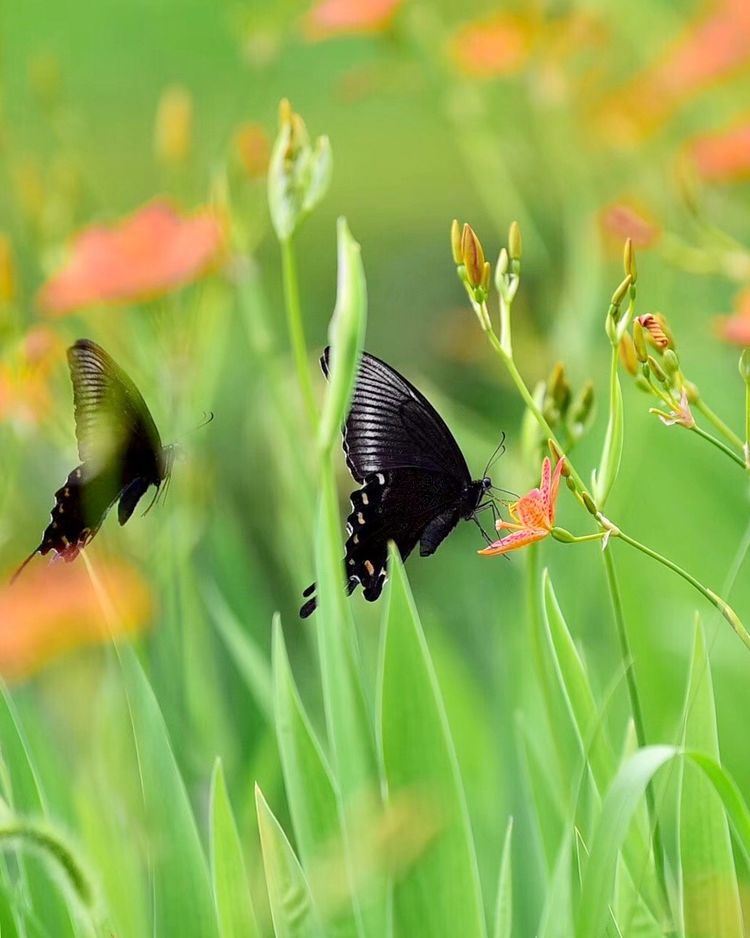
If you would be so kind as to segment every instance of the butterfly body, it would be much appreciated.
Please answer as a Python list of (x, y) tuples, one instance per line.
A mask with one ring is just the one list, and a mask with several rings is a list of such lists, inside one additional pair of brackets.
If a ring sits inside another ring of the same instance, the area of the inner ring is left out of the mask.
[(152, 417), (138, 389), (107, 353), (92, 341), (81, 339), (68, 350), (68, 360), (73, 384), (76, 431), (81, 462), (68, 476), (65, 482), (56, 492), (50, 522), (44, 532), (41, 542), (15, 574), (14, 578), (37, 552), (46, 556), (51, 550), (69, 562), (93, 539), (113, 504), (118, 501), (118, 519), (121, 526), (127, 522), (141, 498), (153, 484), (159, 492), (160, 485), (168, 478), (174, 456), (174, 446), (163, 446)]
[[(419, 545), (420, 556), (430, 556), (460, 521), (473, 518), (491, 484), (490, 479), (472, 480), (464, 458), (449, 429), (423, 395), (391, 367), (368, 353), (363, 354), (351, 408), (344, 430), (344, 448), (349, 469), (361, 487), (350, 495), (352, 510), (348, 517), (344, 564), (348, 594), (361, 584), (365, 599), (372, 602), (378, 598), (386, 581), (388, 541), (394, 541), (403, 560)], [(313, 583), (303, 594), (310, 597), (299, 612), (303, 618), (311, 614), (316, 606)], [(327, 348), (320, 365), (327, 376), (329, 352)]]

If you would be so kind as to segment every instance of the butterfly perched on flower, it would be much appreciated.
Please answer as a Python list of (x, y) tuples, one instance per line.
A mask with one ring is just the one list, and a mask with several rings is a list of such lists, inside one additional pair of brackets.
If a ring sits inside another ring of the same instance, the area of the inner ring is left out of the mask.
[[(432, 554), (461, 519), (476, 520), (477, 511), (495, 504), (487, 496), (493, 484), (488, 476), (472, 481), (467, 463), (453, 435), (432, 405), (409, 381), (384, 362), (365, 352), (361, 359), (352, 404), (343, 430), (343, 445), (348, 469), (360, 487), (350, 495), (352, 510), (347, 519), (347, 538), (344, 558), (347, 595), (360, 584), (366, 601), (374, 601), (380, 596), (387, 577), (387, 543), (393, 540), (404, 560), (419, 543), (421, 557)], [(299, 611), (304, 619), (316, 609), (315, 583), (302, 593), (307, 600)], [(330, 348), (326, 348), (320, 364), (328, 378)]]
[(37, 552), (44, 556), (52, 550), (69, 563), (93, 539), (112, 505), (118, 501), (118, 519), (121, 526), (127, 522), (142, 497), (152, 485), (156, 488), (155, 499), (163, 482), (168, 481), (175, 453), (175, 445), (163, 446), (155, 423), (142, 396), (134, 384), (107, 352), (91, 340), (81, 338), (69, 348), (67, 355), (73, 388), (75, 424), (80, 463), (56, 492), (50, 521), (37, 548), (31, 553), (14, 575), (14, 579)]

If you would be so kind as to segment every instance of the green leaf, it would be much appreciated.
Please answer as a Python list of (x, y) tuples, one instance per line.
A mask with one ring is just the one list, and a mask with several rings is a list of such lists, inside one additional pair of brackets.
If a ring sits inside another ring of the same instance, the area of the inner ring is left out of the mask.
[(335, 309), (329, 325), (328, 336), (330, 346), (329, 381), (319, 432), (319, 442), (322, 453), (329, 453), (336, 443), (350, 407), (366, 330), (367, 298), (365, 277), (359, 244), (352, 238), (345, 219), (339, 218), (337, 228), (338, 264), (337, 294)]
[[(683, 767), (680, 803), (679, 841), (682, 872), (682, 899), (685, 936), (689, 938), (739, 938), (744, 934), (743, 919), (728, 823), (720, 797), (698, 767), (687, 763)], [(711, 674), (702, 625), (699, 619), (696, 624), (694, 647), (684, 709), (684, 748), (699, 750), (719, 761), (719, 746)]]
[[(538, 839), (540, 862), (545, 877), (555, 865), (558, 853), (563, 821), (567, 814), (566, 807), (562, 802), (561, 787), (557, 782), (557, 774), (549, 771), (549, 762), (541, 755), (535, 737), (539, 735), (527, 728), (522, 713), (516, 716), (517, 737), (521, 766), (524, 775), (525, 789), (530, 806), (530, 820)], [(574, 817), (567, 818), (572, 826), (574, 822)]]
[(545, 897), (545, 901), (538, 930), (538, 938), (568, 938), (573, 932), (572, 877), (573, 843), (573, 827), (572, 825), (562, 838)]
[(211, 938), (218, 935), (207, 867), (187, 795), (172, 749), (164, 721), (152, 689), (145, 676), (132, 648), (124, 646), (118, 650), (129, 707), (138, 759), (150, 843), (154, 894), (154, 935), (159, 938), (172, 935), (178, 922), (181, 938)]
[(418, 935), (422, 938), (484, 938), (486, 933), (476, 856), (457, 760), (438, 683), (398, 552), (390, 545), (390, 574), (380, 679), (380, 728), (383, 763), (391, 802), (400, 797), (415, 798), (437, 824), (437, 834), (428, 847), (394, 882), (394, 934), (399, 938)]
[(241, 844), (226, 787), (221, 761), (216, 759), (211, 783), (210, 806), (210, 821), (211, 864), (214, 896), (218, 917), (220, 938), (261, 938), (253, 907)]
[(313, 902), (309, 885), (302, 869), (283, 831), (266, 802), (260, 789), (256, 784), (256, 804), (266, 883), (276, 938), (324, 938)]
[(512, 932), (512, 871), (511, 844), (513, 825), (513, 819), (510, 817), (506, 830), (501, 860), (495, 914), (494, 938), (511, 938)]
[(615, 482), (619, 471), (622, 456), (624, 435), (624, 414), (621, 387), (618, 372), (618, 348), (615, 344), (612, 351), (610, 378), (610, 398), (608, 423), (598, 472), (594, 472), (592, 482), (594, 499), (599, 509), (603, 508)]
[[(300, 857), (305, 868), (310, 870), (332, 855), (344, 857), (344, 842), (339, 799), (328, 763), (298, 693), (287, 655), (280, 620), (277, 614), (273, 624), (273, 652), (275, 725), (287, 796)], [(348, 908), (325, 925), (331, 935), (353, 935), (358, 933), (353, 911), (347, 902)], [(327, 912), (327, 896), (316, 895), (317, 905), (322, 914)], [(339, 883), (321, 883), (329, 891)], [(346, 887), (350, 895), (354, 892), (351, 880)]]
[[(16, 813), (31, 816), (49, 817), (41, 783), (34, 765), (12, 700), (6, 688), (2, 687), (0, 695), (0, 741), (2, 761), (2, 777), (5, 800)], [(27, 890), (34, 917), (42, 928), (55, 938), (66, 938), (75, 934), (74, 916), (56, 887), (50, 888), (51, 881), (48, 869), (42, 859), (33, 855), (19, 857), (19, 865)]]

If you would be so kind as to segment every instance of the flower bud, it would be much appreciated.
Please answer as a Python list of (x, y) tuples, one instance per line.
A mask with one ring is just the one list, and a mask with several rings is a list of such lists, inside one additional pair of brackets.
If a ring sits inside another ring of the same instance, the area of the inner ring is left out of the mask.
[(630, 375), (635, 376), (637, 373), (637, 367), (638, 361), (636, 355), (632, 337), (628, 332), (624, 332), (619, 343), (619, 354), (620, 360), (624, 368)]
[(648, 355), (648, 365), (651, 372), (660, 383), (666, 383), (667, 379), (667, 375), (661, 366), (652, 355)]
[(750, 384), (750, 349), (744, 348), (739, 361), (739, 371), (740, 375), (746, 384)]
[(189, 91), (182, 86), (174, 85), (165, 89), (160, 97), (157, 110), (154, 133), (154, 149), (157, 160), (164, 166), (175, 166), (185, 162), (191, 146), (193, 111), (193, 102)]
[(662, 365), (666, 373), (671, 377), (675, 376), (680, 370), (679, 360), (675, 352), (672, 348), (667, 348), (662, 357)]
[(623, 280), (613, 294), (611, 298), (611, 307), (613, 310), (617, 310), (627, 294), (632, 282), (630, 275), (628, 275)]
[(481, 243), (470, 225), (464, 223), (461, 240), (461, 254), (467, 277), (468, 283), (475, 288), (481, 286), (484, 277), (485, 257)]
[(563, 543), (575, 543), (577, 538), (564, 528), (557, 527), (553, 527), (550, 532), (551, 535), (554, 539)]
[(636, 318), (638, 322), (644, 331), (650, 342), (658, 349), (662, 351), (668, 348), (672, 345), (671, 337), (664, 328), (665, 322), (661, 316), (652, 314), (646, 314)]
[(507, 249), (504, 246), (500, 251), (497, 264), (497, 275), (500, 276), (507, 273), (509, 265), (509, 258)]
[(637, 271), (635, 257), (635, 253), (631, 238), (627, 238), (625, 245), (623, 261), (625, 274), (630, 276), (631, 284), (635, 285), (637, 278)]
[(638, 317), (633, 322), (633, 344), (636, 357), (641, 364), (647, 361), (648, 354), (644, 337), (642, 325)]
[(581, 389), (572, 404), (570, 410), (570, 423), (575, 434), (579, 437), (587, 428), (593, 417), (595, 396), (594, 385), (592, 381), (588, 380)]
[(641, 373), (635, 376), (635, 386), (640, 390), (646, 393), (651, 394), (652, 390), (651, 386)]
[(581, 494), (581, 498), (584, 506), (591, 515), (596, 516), (598, 515), (598, 510), (596, 505), (593, 499), (589, 493), (584, 490)]
[(571, 389), (565, 373), (565, 367), (562, 362), (558, 362), (554, 367), (547, 382), (547, 394), (553, 403), (555, 408), (560, 415), (564, 417), (570, 403), (571, 395)]
[(451, 227), (451, 246), (453, 259), (457, 267), (463, 263), (463, 259), (461, 247), (461, 229), (458, 220), (454, 218)]
[(696, 404), (700, 398), (700, 393), (698, 387), (692, 382), (685, 380), (683, 386), (688, 404)]
[(509, 229), (508, 244), (508, 249), (511, 260), (516, 261), (520, 261), (522, 254), (522, 242), (520, 226), (517, 221), (513, 221)]
[(562, 462), (561, 475), (566, 479), (570, 474), (570, 469), (564, 455), (553, 438), (548, 438), (547, 443), (550, 453), (554, 459), (556, 464)]

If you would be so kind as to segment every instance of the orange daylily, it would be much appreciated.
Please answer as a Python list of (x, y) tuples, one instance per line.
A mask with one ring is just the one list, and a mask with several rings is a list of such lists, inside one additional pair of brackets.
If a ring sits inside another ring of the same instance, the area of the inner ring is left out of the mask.
[(552, 531), (554, 527), (556, 504), (560, 480), (564, 464), (564, 458), (559, 459), (553, 471), (549, 457), (545, 457), (543, 462), (540, 486), (531, 490), (509, 507), (513, 522), (499, 520), (496, 525), (498, 530), (507, 530), (512, 532), (478, 552), (483, 555), (490, 556), (507, 553), (525, 546), (547, 537)]
[(742, 290), (735, 299), (735, 312), (730, 316), (720, 317), (716, 322), (717, 331), (721, 338), (728, 342), (750, 348), (750, 287)]
[(308, 39), (317, 40), (339, 35), (376, 33), (386, 31), (403, 0), (319, 0), (310, 10), (304, 21), (304, 30)]
[(639, 248), (646, 248), (652, 246), (659, 237), (659, 228), (646, 218), (643, 213), (631, 205), (624, 202), (615, 202), (603, 209), (600, 215), (600, 225), (603, 232), (616, 246), (617, 252), (622, 253), (622, 244), (625, 239), (630, 238), (634, 247)]
[(460, 71), (471, 77), (494, 78), (517, 73), (527, 61), (534, 35), (534, 28), (528, 20), (509, 14), (497, 14), (467, 23), (460, 27), (451, 41), (451, 54)]
[(38, 296), (38, 304), (45, 313), (59, 315), (96, 304), (142, 300), (164, 294), (192, 282), (217, 262), (222, 252), (224, 238), (220, 220), (208, 209), (202, 209), (190, 216), (182, 216), (166, 200), (157, 200), (141, 208), (128, 218), (112, 225), (95, 225), (85, 229), (75, 238), (69, 257), (63, 267), (44, 284)]
[(144, 629), (152, 617), (153, 601), (146, 581), (135, 569), (122, 563), (97, 563), (96, 574), (101, 593), (96, 589), (84, 564), (40, 563), (30, 568), (14, 583), (0, 590), (0, 674), (3, 679), (19, 680), (40, 669), (52, 659), (75, 648), (136, 634)]
[(742, 122), (721, 132), (699, 137), (691, 143), (689, 150), (698, 173), (705, 180), (715, 182), (728, 182), (750, 178), (750, 119), (746, 116)]

